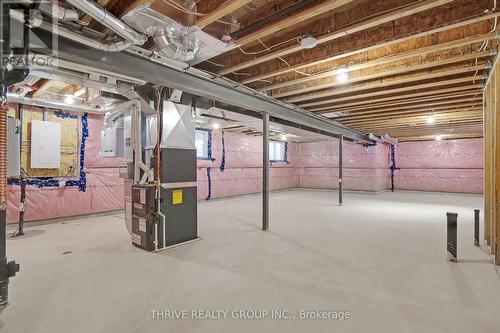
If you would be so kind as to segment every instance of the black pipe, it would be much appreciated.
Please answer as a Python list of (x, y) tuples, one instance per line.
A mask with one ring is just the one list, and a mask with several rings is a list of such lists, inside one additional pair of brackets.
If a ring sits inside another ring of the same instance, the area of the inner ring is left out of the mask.
[(475, 209), (474, 212), (474, 244), (475, 246), (479, 246), (479, 219), (480, 211), (479, 209)]
[(449, 254), (449, 260), (452, 261), (457, 262), (457, 221), (458, 215), (457, 213), (447, 212), (447, 250)]

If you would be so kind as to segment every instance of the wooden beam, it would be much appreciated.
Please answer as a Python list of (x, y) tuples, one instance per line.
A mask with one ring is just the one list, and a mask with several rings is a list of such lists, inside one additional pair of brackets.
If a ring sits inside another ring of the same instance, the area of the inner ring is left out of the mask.
[[(341, 123), (350, 126), (355, 126), (364, 125), (373, 126), (379, 124), (389, 125), (418, 123), (427, 124), (428, 114), (417, 113), (409, 115), (408, 114), (400, 115), (388, 114), (370, 119), (352, 120), (340, 120)], [(433, 115), (434, 123), (439, 123), (439, 121), (446, 119), (465, 120), (472, 119), (472, 117), (479, 117), (482, 119), (481, 108), (468, 108), (457, 108), (437, 113)]]
[[(416, 98), (425, 97), (424, 99), (438, 99), (446, 96), (446, 93), (472, 93), (482, 95), (482, 91), (480, 90), (483, 86), (479, 84), (474, 84), (460, 87), (441, 89), (416, 93), (401, 95), (400, 93), (399, 95), (382, 98), (373, 99), (371, 98), (357, 102), (353, 102), (341, 104), (337, 104), (333, 106), (320, 107), (316, 108), (308, 108), (308, 111), (316, 112), (323, 111), (329, 111), (327, 110), (336, 111), (337, 106), (339, 107), (357, 105), (370, 105), (370, 102), (377, 103), (383, 102), (392, 103), (396, 103), (400, 102), (409, 101), (410, 102)], [(361, 100), (363, 98), (361, 94), (360, 96)]]
[[(436, 28), (387, 41), (378, 43), (354, 50), (348, 51), (343, 53), (309, 62), (291, 66), (271, 72), (261, 74), (246, 79), (240, 82), (246, 84), (257, 81), (299, 70), (303, 70), (308, 67), (314, 66), (348, 57), (374, 50), (403, 43), (413, 39), (419, 38), (445, 31), (473, 24), (482, 21), (494, 18), (500, 16), (500, 12), (495, 12), (486, 14), (463, 20)], [(241, 65), (232, 67), (230, 71), (225, 74), (249, 67), (256, 65), (254, 64), (250, 64), (250, 61)], [(282, 56), (285, 54), (278, 54), (279, 51), (275, 51), (277, 56)], [(272, 57), (270, 60), (278, 57)]]
[(427, 99), (420, 99), (409, 101), (406, 103), (402, 103), (394, 102), (369, 106), (365, 105), (351, 108), (342, 108), (331, 111), (323, 112), (317, 112), (327, 117), (331, 114), (335, 114), (341, 112), (349, 114), (337, 118), (341, 119), (347, 117), (380, 112), (387, 112), (404, 110), (408, 110), (416, 108), (426, 108), (434, 106), (441, 106), (460, 102), (473, 101), (482, 103), (482, 97), (480, 92), (475, 92), (473, 93), (457, 96), (463, 96), (465, 98), (453, 99), (454, 96), (446, 96), (441, 98)]
[(487, 51), (486, 52), (466, 54), (445, 59), (439, 59), (435, 61), (421, 63), (409, 66), (404, 66), (394, 69), (367, 75), (359, 76), (351, 78), (344, 82), (340, 82), (333, 78), (334, 82), (324, 84), (320, 84), (309, 87), (287, 91), (282, 93), (271, 95), (275, 98), (282, 98), (314, 91), (348, 85), (354, 83), (392, 76), (401, 75), (409, 72), (413, 72), (425, 70), (435, 67), (457, 63), (489, 56), (491, 52)]
[(368, 126), (364, 125), (357, 126), (353, 125), (352, 128), (361, 131), (365, 132), (384, 131), (393, 134), (395, 130), (401, 131), (416, 132), (418, 130), (429, 131), (446, 130), (461, 125), (482, 125), (482, 118), (477, 118), (477, 119), (458, 121), (457, 120), (448, 122), (444, 122), (437, 124), (429, 125), (425, 124), (407, 125), (409, 124), (391, 125), (384, 125)]
[[(372, 28), (385, 23), (421, 12), (426, 10), (452, 2), (454, 0), (424, 0), (424, 1), (380, 15), (350, 25), (350, 26), (336, 30), (336, 31), (319, 36), (317, 39), (318, 44), (326, 43), (345, 36), (353, 34), (360, 31)], [(270, 53), (250, 61), (245, 62), (220, 71), (218, 74), (225, 75), (249, 67), (293, 53), (303, 50), (300, 45), (293, 45)], [(297, 24), (290, 20), (289, 25)], [(241, 44), (240, 38), (235, 43)], [(251, 36), (256, 40), (255, 35)], [(299, 12), (296, 16), (300, 16)]]
[(352, 93), (367, 90), (389, 87), (390, 86), (440, 78), (444, 76), (449, 76), (484, 70), (492, 67), (490, 64), (484, 63), (476, 66), (469, 66), (460, 68), (437, 70), (427, 73), (421, 74), (417, 74), (406, 77), (388, 80), (383, 80), (372, 83), (357, 85), (340, 89), (310, 94), (304, 94), (296, 97), (284, 99), (286, 102), (291, 103), (302, 102), (317, 99)]
[[(480, 132), (471, 133), (467, 132), (462, 133), (444, 134), (441, 136), (443, 140), (455, 139), (474, 138), (482, 138), (484, 133)], [(431, 135), (421, 135), (419, 136), (405, 136), (397, 137), (398, 142), (419, 141), (428, 141), (435, 140), (435, 136)]]
[(492, 92), (491, 83), (485, 87), (483, 98), (484, 96), (483, 111), (483, 116), (484, 122), (483, 126), (484, 136), (484, 146), (483, 150), (484, 154), (484, 197), (485, 195), (484, 204), (484, 238), (486, 245), (490, 245), (490, 234), (491, 216), (490, 212), (492, 203), (491, 200), (491, 193), (493, 186), (491, 181), (492, 173), (492, 148), (491, 150), (492, 142), (491, 117), (491, 100)]
[(440, 113), (452, 109), (458, 109), (476, 108), (482, 104), (481, 102), (478, 103), (469, 102), (465, 103), (459, 103), (441, 106), (439, 107), (428, 107), (414, 108), (410, 110), (396, 111), (387, 111), (381, 110), (377, 112), (366, 114), (347, 116), (332, 118), (338, 121), (346, 122), (368, 120), (376, 119), (380, 117), (401, 116), (405, 116), (412, 115), (420, 113), (430, 115), (433, 113)]
[(337, 102), (356, 99), (365, 98), (376, 96), (394, 94), (422, 89), (427, 89), (442, 86), (473, 82), (477, 82), (485, 79), (485, 76), (481, 75), (473, 75), (465, 77), (456, 79), (445, 80), (434, 82), (426, 84), (421, 84), (405, 87), (385, 90), (342, 97), (326, 100), (312, 102), (300, 105), (301, 107), (306, 108), (312, 106), (316, 106), (335, 103)]
[(273, 34), (277, 32), (313, 18), (325, 13), (341, 7), (354, 1), (355, 0), (326, 0), (315, 5), (288, 17), (266, 26), (256, 31), (236, 39), (234, 42), (239, 45), (244, 45)]
[(206, 14), (198, 19), (196, 23), (197, 27), (203, 28), (208, 25), (235, 11), (250, 2), (252, 0), (228, 0), (219, 7), (211, 12)]
[(493, 83), (492, 87), (494, 102), (492, 116), (491, 126), (493, 129), (493, 133), (491, 133), (493, 143), (492, 148), (493, 152), (492, 165), (493, 172), (491, 181), (494, 186), (493, 196), (492, 200), (493, 204), (492, 215), (493, 217), (491, 225), (491, 236), (492, 242), (491, 246), (492, 250), (492, 254), (495, 254), (495, 265), (500, 265), (500, 174), (499, 176), (500, 168), (500, 133), (499, 135), (500, 127), (500, 95), (497, 93), (500, 88), (500, 66), (497, 61), (494, 70), (494, 78), (492, 78)]
[[(399, 61), (413, 57), (426, 55), (432, 53), (482, 42), (498, 38), (497, 33), (490, 33), (485, 35), (466, 38), (445, 43), (432, 45), (427, 47), (419, 48), (385, 57), (347, 66), (344, 71), (350, 72), (373, 67), (387, 64), (392, 62)], [(299, 84), (335, 75), (337, 71), (334, 70), (330, 71), (278, 83), (262, 88), (259, 90), (267, 91), (281, 88), (292, 85)], [(496, 55), (496, 51), (483, 51), (485, 52), (476, 53), (479, 58), (487, 56), (492, 56)]]

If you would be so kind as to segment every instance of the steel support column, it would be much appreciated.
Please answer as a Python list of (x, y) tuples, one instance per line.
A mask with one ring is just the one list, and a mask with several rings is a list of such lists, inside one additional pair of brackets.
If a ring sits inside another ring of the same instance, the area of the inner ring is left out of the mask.
[(339, 164), (338, 162), (339, 169), (339, 174), (338, 183), (339, 193), (338, 197), (339, 201), (339, 206), (342, 206), (343, 202), (343, 135), (339, 135)]
[(266, 111), (263, 114), (263, 187), (262, 192), (263, 190), (262, 221), (262, 230), (268, 230), (269, 226), (269, 166), (270, 162), (269, 153), (269, 115)]

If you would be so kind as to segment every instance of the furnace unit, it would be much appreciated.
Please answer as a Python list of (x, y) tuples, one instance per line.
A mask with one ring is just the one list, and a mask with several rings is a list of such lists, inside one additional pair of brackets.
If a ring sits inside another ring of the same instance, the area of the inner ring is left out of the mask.
[[(160, 144), (161, 186), (159, 204), (156, 195), (157, 188), (153, 183), (132, 185), (131, 204), (132, 202), (131, 235), (133, 244), (148, 251), (160, 250), (172, 246), (197, 239), (197, 189), (196, 178), (197, 170), (196, 149), (194, 144), (195, 124), (192, 116), (191, 107), (166, 101), (163, 106), (163, 134)], [(147, 118), (147, 135), (146, 150), (151, 151), (156, 145), (156, 118), (153, 114)], [(149, 161), (149, 166), (156, 166), (157, 162), (154, 156)], [(145, 154), (150, 156), (155, 154)]]

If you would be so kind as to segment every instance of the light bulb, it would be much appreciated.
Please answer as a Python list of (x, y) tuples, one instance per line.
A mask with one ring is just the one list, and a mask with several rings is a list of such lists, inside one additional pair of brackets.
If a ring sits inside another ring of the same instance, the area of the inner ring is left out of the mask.
[(443, 138), (439, 135), (438, 134), (435, 138), (436, 141), (441, 141), (442, 139)]

